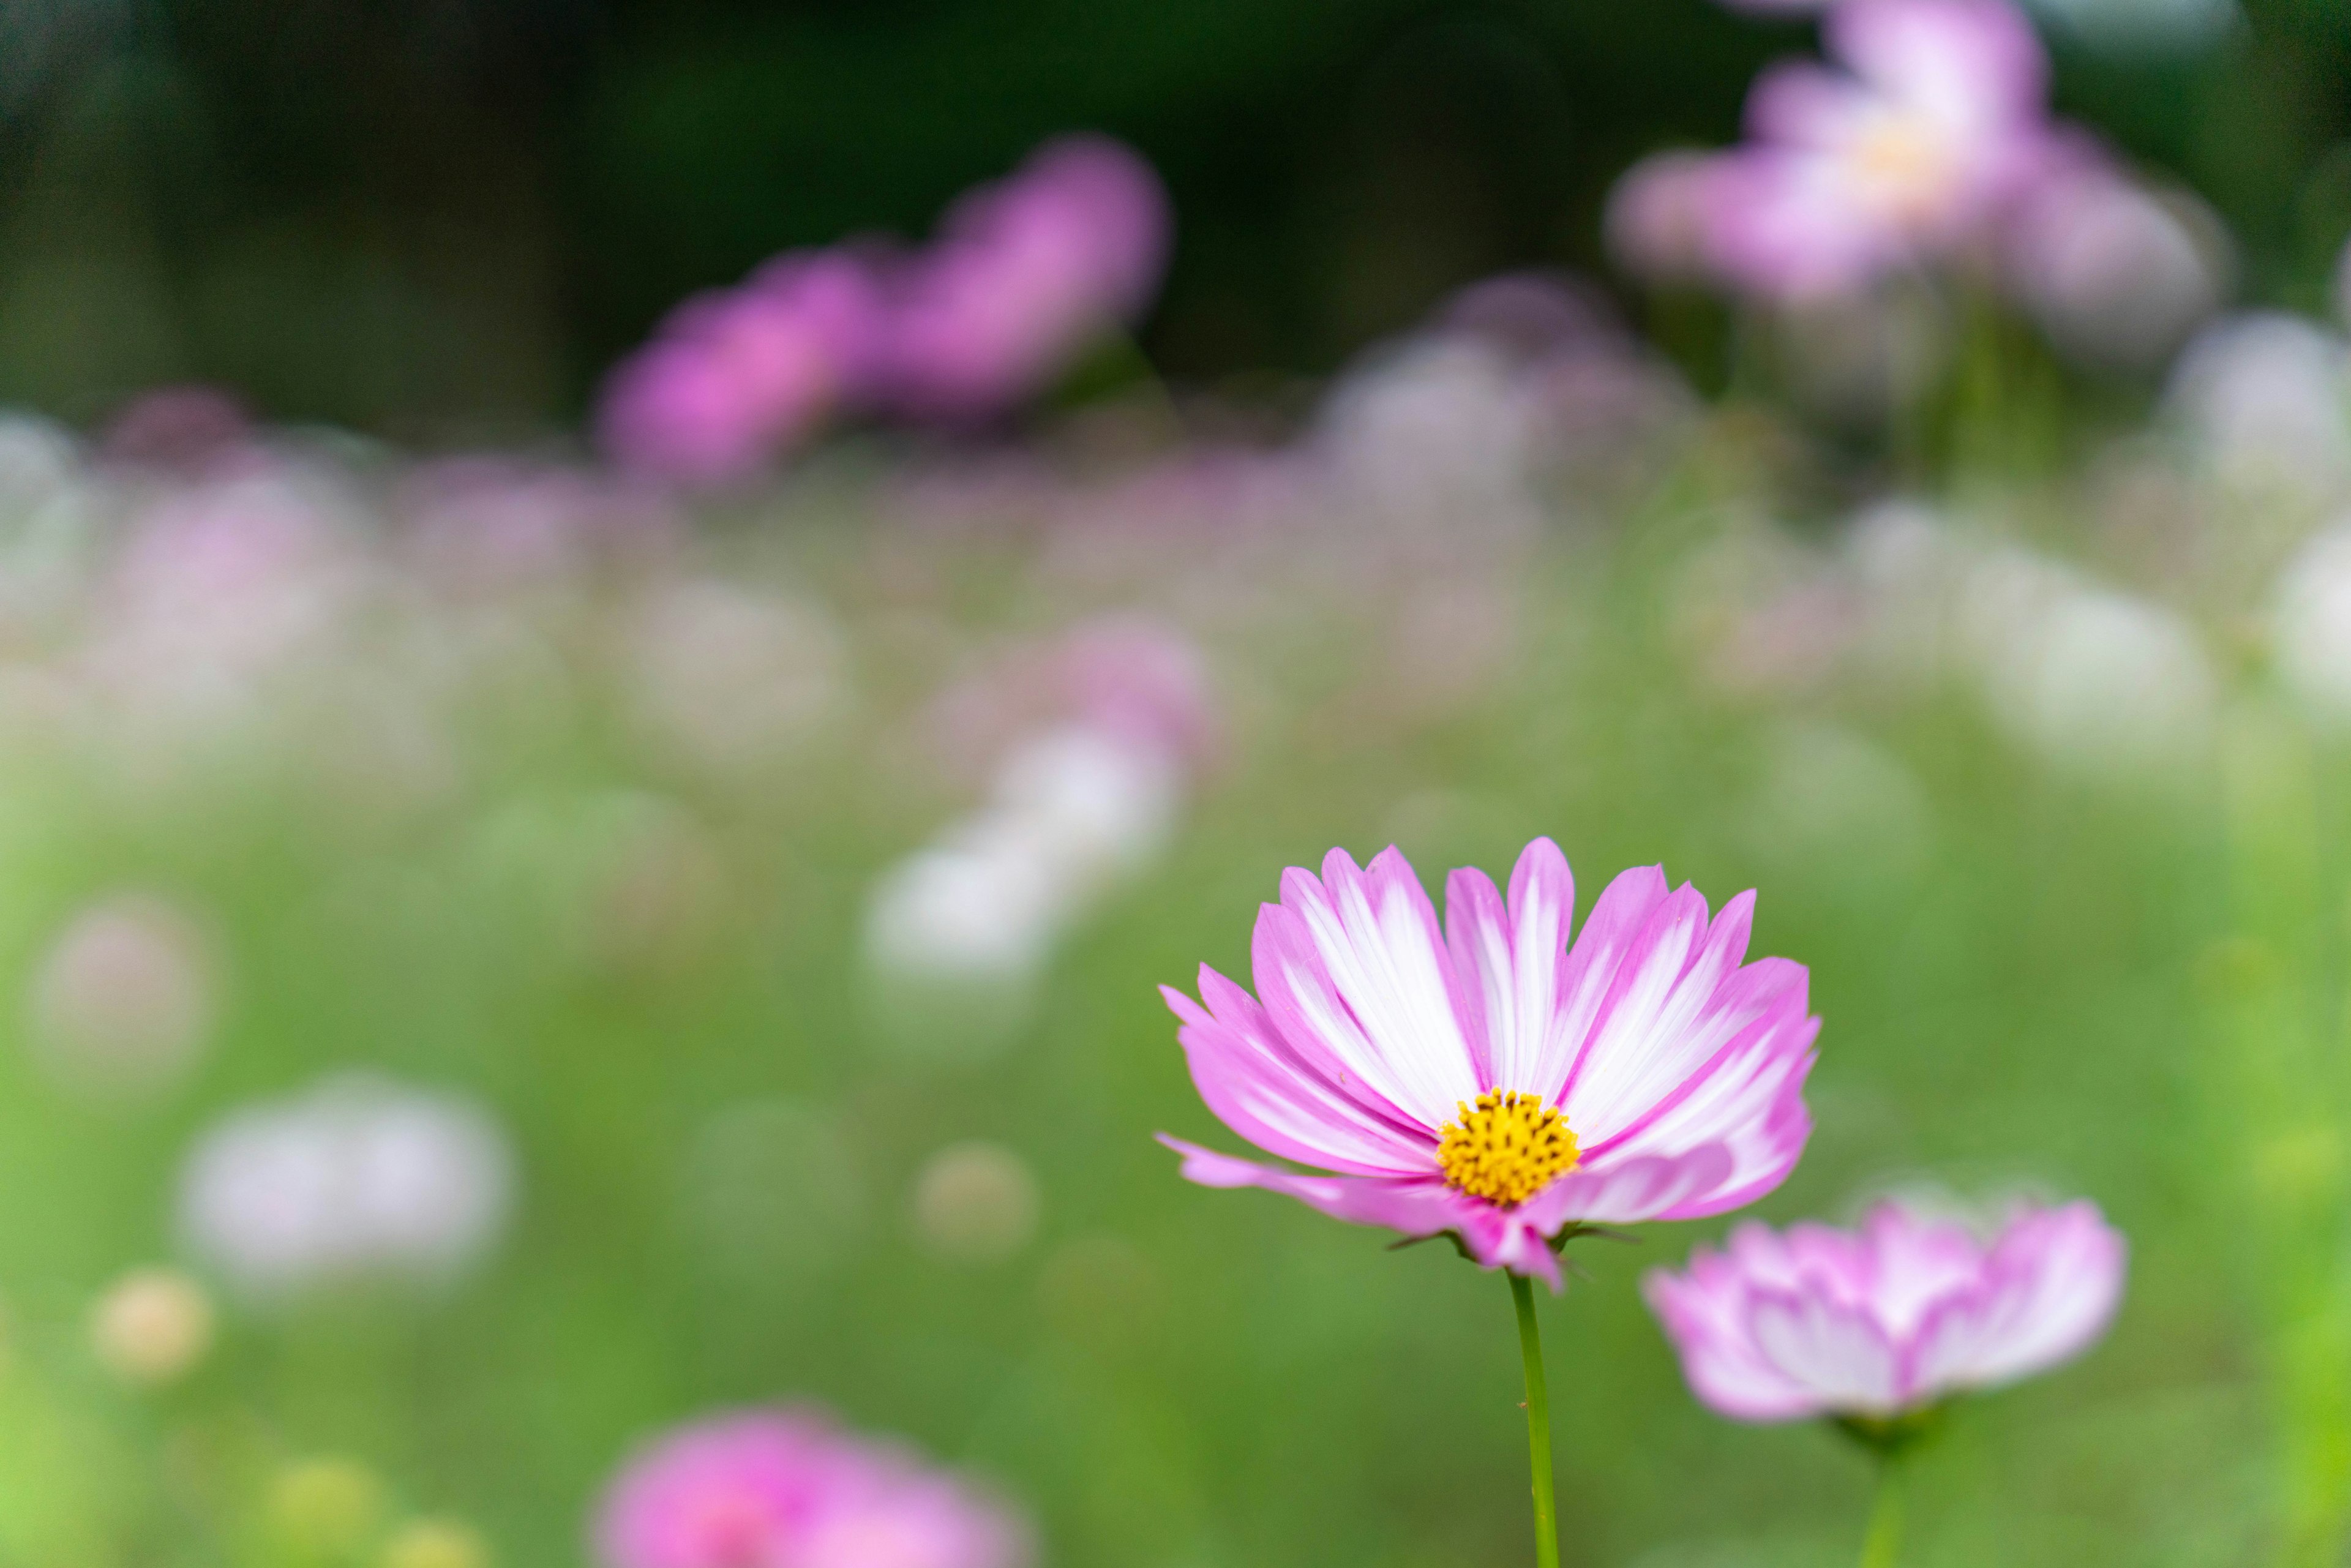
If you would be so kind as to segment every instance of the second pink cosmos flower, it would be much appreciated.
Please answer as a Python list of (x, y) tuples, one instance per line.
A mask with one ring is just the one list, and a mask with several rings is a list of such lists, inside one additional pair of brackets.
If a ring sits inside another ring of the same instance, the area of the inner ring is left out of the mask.
[(1560, 1283), (1552, 1241), (1573, 1225), (1702, 1218), (1744, 1206), (1777, 1186), (1795, 1166), (1811, 1128), (1802, 1092), (1820, 1021), (1808, 1014), (1806, 969), (1782, 957), (1745, 962), (1754, 894), (1741, 893), (1715, 915), (1691, 886), (1670, 890), (1660, 867), (1635, 868), (1614, 878), (1571, 940), (1575, 890), (1566, 858), (1549, 838), (1526, 847), (1504, 895), (1475, 868), (1450, 873), (1444, 929), (1408, 862), (1392, 847), (1363, 867), (1334, 849), (1319, 878), (1295, 867), (1283, 875), (1280, 903), (1262, 906), (1251, 952), (1257, 996), (1203, 966), (1199, 1001), (1165, 987), (1200, 1094), (1225, 1124), (1265, 1151), (1335, 1175), (1293, 1173), (1163, 1137), (1196, 1183), (1284, 1192), (1337, 1218), (1422, 1237), (1452, 1233), (1479, 1265)]

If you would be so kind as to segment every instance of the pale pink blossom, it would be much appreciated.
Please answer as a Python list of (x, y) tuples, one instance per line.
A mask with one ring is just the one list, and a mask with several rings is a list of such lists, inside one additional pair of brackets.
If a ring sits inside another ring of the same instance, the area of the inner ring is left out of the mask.
[(1612, 207), (1612, 239), (1630, 265), (1671, 275), (1697, 262), (1710, 277), (1741, 291), (1785, 301), (1850, 293), (1891, 271), (1940, 258), (1972, 243), (2036, 169), (2061, 148), (2046, 112), (2047, 62), (2029, 21), (2003, 0), (1849, 0), (1825, 16), (1823, 38), (1834, 67), (1811, 61), (1782, 62), (1759, 76), (1747, 100), (1747, 143), (1702, 162), (1677, 157), (1638, 165)]
[(2158, 193), (2143, 186), (2086, 148), (2076, 157), (2056, 160), (2021, 195), (2007, 226), (2001, 259), (2005, 284), (2062, 352), (2094, 368), (2140, 371), (2159, 367), (2220, 308), (2229, 285), (2231, 261), (2225, 228), (2216, 214), (2185, 192)]
[(606, 1568), (1021, 1568), (1032, 1559), (1026, 1529), (1007, 1508), (948, 1473), (926, 1467), (910, 1449), (844, 1432), (826, 1416), (805, 1406), (725, 1414), (659, 1436), (628, 1460), (604, 1498), (594, 1532), (597, 1554)]
[(1814, 1057), (1805, 968), (1782, 957), (1745, 962), (1754, 896), (1743, 893), (1713, 916), (1694, 888), (1672, 890), (1656, 866), (1624, 872), (1603, 892), (1571, 944), (1573, 879), (1558, 846), (1539, 838), (1521, 855), (1505, 898), (1481, 871), (1458, 869), (1448, 878), (1445, 929), (1409, 864), (1393, 847), (1363, 867), (1334, 849), (1318, 878), (1301, 868), (1284, 873), (1281, 903), (1262, 906), (1252, 947), (1256, 996), (1203, 966), (1200, 1001), (1165, 987), (1199, 1092), (1225, 1124), (1266, 1151), (1337, 1175), (1301, 1174), (1163, 1138), (1202, 1186), (1267, 1187), (1340, 1218), (1425, 1237), (1451, 1232), (1481, 1266), (1559, 1281), (1551, 1240), (1572, 1225), (1698, 1218), (1741, 1207), (1777, 1186), (1795, 1166), (1811, 1127), (1801, 1090)]
[(1736, 1420), (1768, 1422), (1825, 1415), (1882, 1419), (1923, 1407), (1959, 1392), (2008, 1384), (2051, 1368), (2081, 1354), (2104, 1333), (2120, 1300), (2126, 1245), (2090, 1202), (2079, 1201), (2054, 1208), (2020, 1207), (1987, 1246), (1960, 1223), (1924, 1217), (1890, 1201), (1875, 1208), (1856, 1233), (1803, 1222), (1781, 1232), (1753, 1222), (1734, 1229), (1724, 1250), (1696, 1249), (1685, 1271), (1655, 1270), (1645, 1291), (1677, 1349), (1692, 1389), (1708, 1406)]

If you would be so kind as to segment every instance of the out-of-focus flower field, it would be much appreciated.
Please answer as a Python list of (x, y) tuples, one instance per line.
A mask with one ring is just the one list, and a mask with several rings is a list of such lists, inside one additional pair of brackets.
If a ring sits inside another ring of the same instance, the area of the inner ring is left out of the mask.
[[(1556, 270), (1516, 270), (1460, 289), (1327, 378), (1196, 389), (1160, 379), (1136, 345), (1183, 204), (1122, 143), (1065, 136), (950, 209), (925, 240), (794, 251), (681, 305), (606, 381), (587, 434), (435, 453), (254, 413), (228, 390), (168, 385), (74, 428), (28, 409), (0, 417), (0, 1563), (36, 1568), (1449, 1568), (1525, 1560), (1528, 1500), (1502, 1288), (1443, 1245), (1404, 1249), (1277, 1197), (1191, 1186), (1155, 1134), (1247, 1153), (1200, 1101), (1158, 987), (1250, 973), (1250, 923), (1288, 868), (1399, 846), (1428, 883), (1555, 838), (1591, 898), (1618, 869), (1658, 863), (1721, 903), (1756, 888), (1755, 949), (1807, 965), (1820, 1031), (1803, 1160), (1754, 1215), (1853, 1222), (1887, 1196), (1932, 1212), (2089, 1197), (2128, 1241), (2128, 1291), (2104, 1343), (2032, 1385), (1960, 1398), (1912, 1474), (1905, 1564), (2335, 1564), (2351, 1532), (2351, 339), (2318, 314), (2239, 306), (2238, 241), (2202, 199), (2053, 116), (2032, 25), (1994, 0), (1850, 0), (1823, 20), (1820, 57), (1762, 76), (1737, 148), (1655, 152), (1617, 183), (1605, 219), (1623, 292)], [(1575, 1239), (1548, 1331), (1562, 1563), (1640, 1568), (1803, 1568), (1854, 1560), (1870, 1469), (1824, 1425), (1735, 1426), (1694, 1398), (1641, 1282), (1730, 1230), (1729, 1216)]]

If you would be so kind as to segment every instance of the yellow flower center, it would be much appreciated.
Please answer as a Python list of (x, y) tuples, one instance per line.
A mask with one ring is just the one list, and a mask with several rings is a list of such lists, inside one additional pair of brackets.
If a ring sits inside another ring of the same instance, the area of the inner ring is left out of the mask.
[(1891, 117), (1864, 132), (1847, 151), (1855, 172), (1886, 205), (1907, 211), (1936, 200), (1950, 180), (1951, 153), (1945, 141), (1927, 125), (1908, 117)]
[(1442, 1126), (1437, 1157), (1450, 1186), (1508, 1208), (1520, 1203), (1578, 1165), (1580, 1148), (1562, 1110), (1544, 1106), (1539, 1095), (1494, 1090), (1479, 1096), (1474, 1105), (1458, 1102), (1458, 1118)]

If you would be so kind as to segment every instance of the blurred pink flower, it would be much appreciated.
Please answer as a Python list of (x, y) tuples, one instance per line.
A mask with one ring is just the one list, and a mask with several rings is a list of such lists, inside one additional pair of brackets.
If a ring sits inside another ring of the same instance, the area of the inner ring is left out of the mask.
[(1560, 1282), (1549, 1239), (1573, 1223), (1699, 1218), (1740, 1207), (1777, 1186), (1795, 1166), (1811, 1127), (1802, 1094), (1819, 1021), (1808, 1015), (1806, 969), (1781, 957), (1743, 964), (1754, 898), (1741, 894), (1713, 918), (1692, 887), (1670, 892), (1660, 867), (1627, 870), (1604, 889), (1571, 947), (1573, 878), (1557, 845), (1539, 838), (1520, 856), (1506, 903), (1484, 873), (1457, 869), (1448, 881), (1445, 932), (1408, 862), (1392, 847), (1360, 870), (1343, 850), (1327, 856), (1321, 880), (1301, 868), (1284, 873), (1281, 903), (1262, 907), (1252, 948), (1259, 998), (1203, 966), (1201, 1003), (1165, 987), (1201, 1096), (1228, 1126), (1269, 1152), (1343, 1175), (1301, 1175), (1165, 1138), (1191, 1179), (1210, 1186), (1264, 1186), (1343, 1219), (1426, 1237), (1452, 1232), (1480, 1265)]
[(256, 432), (242, 402), (226, 390), (203, 383), (155, 388), (137, 395), (113, 414), (99, 439), (99, 455), (103, 461), (194, 476), (252, 458)]
[(653, 340), (612, 372), (599, 413), (602, 444), (623, 466), (695, 486), (735, 483), (811, 434), (829, 415), (861, 398), (881, 331), (881, 303), (874, 281), (864, 263), (844, 252), (780, 256), (737, 289), (700, 295), (673, 312)]
[(1617, 265), (1648, 283), (1687, 284), (1707, 280), (1709, 276), (1708, 221), (1714, 206), (1709, 192), (1724, 162), (1720, 155), (1675, 149), (1646, 156), (1618, 179), (1608, 195), (1603, 224), (1607, 247)]
[(1009, 179), (967, 193), (951, 211), (932, 250), (907, 264), (891, 325), (885, 399), (895, 408), (922, 417), (962, 419), (989, 415), (1034, 392), (1098, 335), (1134, 317), (1148, 303), (1164, 268), (1171, 223), (1166, 194), (1150, 166), (1124, 145), (1100, 136), (1070, 136), (1045, 144)]
[(26, 998), (32, 1044), (45, 1068), (70, 1088), (122, 1097), (154, 1092), (179, 1081), (195, 1065), (211, 1034), (219, 1002), (215, 955), (200, 925), (172, 903), (151, 894), (119, 894), (83, 908), (52, 940), (34, 973)]
[(931, 702), (924, 719), (928, 747), (947, 769), (968, 779), (982, 777), (1025, 739), (1048, 730), (1079, 727), (1140, 751), (1185, 776), (1196, 776), (1212, 767), (1223, 747), (1223, 723), (1204, 656), (1195, 641), (1169, 622), (1141, 613), (1110, 613), (1088, 620), (1045, 639), (1016, 646), (972, 674), (950, 684)]
[(2071, 1359), (2102, 1336), (2120, 1300), (2126, 1244), (2087, 1200), (2057, 1207), (2020, 1209), (1987, 1248), (1959, 1224), (1926, 1218), (1891, 1202), (1875, 1207), (1857, 1234), (1804, 1223), (1780, 1233), (1754, 1222), (1735, 1229), (1724, 1252), (1696, 1249), (1685, 1273), (1653, 1270), (1644, 1287), (1700, 1400), (1732, 1419), (1767, 1423), (1819, 1415), (1886, 1417), (1924, 1406), (1956, 1392), (2014, 1382)]
[(1035, 392), (1099, 335), (1147, 306), (1164, 268), (1171, 221), (1165, 193), (1147, 162), (1103, 136), (1069, 136), (1045, 144), (1011, 177), (964, 194), (927, 250), (901, 257), (860, 246), (788, 254), (764, 266), (737, 289), (712, 291), (684, 303), (608, 380), (598, 415), (601, 445), (623, 467), (691, 486), (736, 484), (815, 434), (831, 416), (882, 412), (946, 421), (987, 417)]
[(1218, 750), (1222, 726), (1199, 647), (1175, 629), (1143, 617), (1108, 616), (1082, 624), (1070, 632), (1056, 652), (1060, 686), (1076, 720), (1127, 744), (1147, 748), (1186, 771), (1198, 771)]
[(1031, 1560), (1025, 1528), (1005, 1510), (947, 1473), (928, 1469), (905, 1449), (844, 1433), (821, 1413), (801, 1407), (743, 1412), (712, 1418), (663, 1434), (629, 1460), (606, 1494), (595, 1531), (599, 1555), (608, 1568), (1019, 1568)]
[(1826, 50), (1843, 69), (1799, 60), (1772, 67), (1756, 80), (1747, 104), (1748, 143), (1702, 162), (1653, 161), (1637, 166), (1611, 208), (1612, 241), (1634, 266), (1667, 271), (1685, 263), (1695, 214), (1706, 270), (1730, 287), (1776, 299), (1810, 299), (1853, 291), (1889, 270), (1935, 257), (1970, 240), (2054, 147), (2046, 110), (2046, 60), (2029, 21), (2002, 0), (1848, 0), (1823, 21)]
[(2218, 216), (2185, 191), (2159, 193), (2137, 183), (2094, 147), (2085, 146), (2069, 155), (2053, 157), (2021, 193), (2002, 240), (2004, 284), (2067, 357), (2101, 370), (2144, 371), (2159, 368), (2220, 308), (2231, 281), (2232, 259), (2226, 227)]

